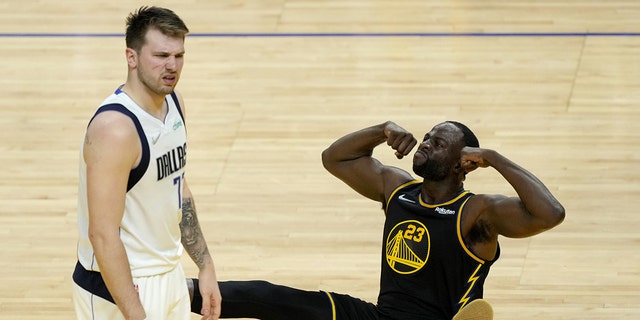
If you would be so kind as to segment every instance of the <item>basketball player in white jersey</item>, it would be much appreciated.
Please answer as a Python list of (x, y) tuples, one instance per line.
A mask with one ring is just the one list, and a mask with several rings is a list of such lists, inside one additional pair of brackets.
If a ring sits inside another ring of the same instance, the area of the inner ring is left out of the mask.
[(104, 101), (88, 124), (80, 155), (79, 197), (78, 204), (78, 261), (73, 275), (75, 308), (78, 319), (190, 319), (190, 302), (180, 258), (184, 248), (199, 268), (200, 290), (204, 300), (202, 309), (203, 319), (219, 319), (221, 299), (213, 261), (199, 225), (192, 195), (185, 179), (186, 151), (186, 133), (182, 98), (174, 91), (181, 73), (185, 51), (184, 40), (188, 30), (183, 21), (171, 10), (155, 7), (143, 7), (127, 17), (126, 44), (126, 55), (128, 74), (126, 82)]

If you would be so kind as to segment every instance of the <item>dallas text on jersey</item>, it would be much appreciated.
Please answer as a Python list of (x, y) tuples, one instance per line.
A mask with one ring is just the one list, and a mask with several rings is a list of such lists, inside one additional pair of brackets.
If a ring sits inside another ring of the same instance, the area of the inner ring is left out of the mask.
[(157, 168), (157, 179), (158, 181), (170, 175), (178, 170), (182, 168), (186, 165), (186, 142), (183, 146), (179, 146), (168, 152), (160, 157), (156, 158)]

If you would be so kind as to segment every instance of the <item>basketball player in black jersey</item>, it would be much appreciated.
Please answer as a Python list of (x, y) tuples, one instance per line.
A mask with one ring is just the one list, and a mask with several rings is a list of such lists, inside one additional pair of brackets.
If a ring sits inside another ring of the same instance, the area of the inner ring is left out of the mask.
[[(390, 121), (354, 132), (335, 141), (322, 155), (323, 164), (328, 171), (365, 197), (381, 203), (386, 216), (383, 239), (380, 288), (377, 304), (333, 292), (307, 291), (277, 285), (264, 281), (227, 281), (219, 284), (222, 295), (222, 318), (250, 318), (279, 320), (384, 319), (392, 320), (443, 319), (492, 319), (491, 306), (483, 302), (483, 285), (491, 266), (499, 256), (498, 235), (519, 238), (531, 236), (554, 227), (563, 221), (565, 213), (563, 207), (540, 180), (526, 170), (495, 151), (481, 148), (475, 135), (463, 124), (451, 120), (437, 125), (427, 133), (419, 144), (411, 133)], [(514, 189), (518, 196), (474, 194), (464, 189), (463, 182), (467, 174), (476, 168), (494, 167)], [(399, 168), (385, 165), (372, 157), (373, 149), (384, 143), (391, 147), (399, 159), (407, 156), (414, 147), (418, 146), (413, 158), (413, 170), (422, 180), (416, 180), (407, 172)], [(195, 293), (192, 310), (200, 311), (198, 289)], [(197, 279), (191, 284), (197, 286)]]

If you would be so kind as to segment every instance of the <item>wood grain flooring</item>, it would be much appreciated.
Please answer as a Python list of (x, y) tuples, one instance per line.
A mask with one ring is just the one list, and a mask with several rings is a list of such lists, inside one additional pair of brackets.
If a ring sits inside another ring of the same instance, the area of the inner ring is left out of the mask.
[[(158, 5), (170, 7), (183, 17), (194, 35), (187, 38), (186, 64), (179, 87), (186, 100), (189, 135), (189, 177), (203, 228), (215, 258), (220, 279), (262, 279), (306, 289), (330, 290), (376, 301), (383, 215), (378, 205), (362, 198), (323, 170), (319, 153), (340, 135), (391, 119), (420, 136), (437, 123), (451, 118), (466, 123), (475, 131), (484, 147), (493, 148), (532, 171), (546, 183), (567, 209), (566, 222), (549, 232), (527, 239), (501, 239), (502, 253), (485, 286), (485, 296), (494, 306), (496, 319), (640, 319), (640, 231), (640, 172), (640, 3), (636, 1), (418, 1), (313, 1), (309, 0), (223, 1), (156, 1)], [(0, 182), (0, 251), (0, 319), (74, 319), (69, 279), (75, 262), (77, 172), (78, 150), (86, 122), (97, 106), (126, 76), (123, 33), (125, 16), (143, 1), (5, 1), (0, 4), (1, 91), (0, 108), (0, 158), (5, 173)], [(470, 174), (465, 186), (476, 193), (513, 193), (512, 189), (490, 168)], [(397, 161), (386, 148), (378, 148), (376, 157), (409, 170), (410, 161)], [(197, 270), (185, 256), (184, 269), (192, 277)]]

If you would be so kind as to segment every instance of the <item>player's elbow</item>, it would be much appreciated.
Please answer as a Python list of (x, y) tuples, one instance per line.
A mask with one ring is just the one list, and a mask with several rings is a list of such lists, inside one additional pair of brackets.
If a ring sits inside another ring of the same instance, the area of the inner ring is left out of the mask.
[(101, 247), (101, 244), (107, 242), (104, 233), (100, 232), (99, 230), (89, 228), (88, 237), (90, 242), (94, 248), (99, 247)]
[(323, 167), (328, 171), (332, 173), (335, 171), (336, 166), (339, 161), (336, 160), (331, 149), (331, 147), (329, 147), (322, 152), (321, 156)]
[(555, 220), (555, 225), (558, 225), (564, 221), (566, 213), (565, 209), (561, 204), (557, 204), (557, 207), (554, 215), (556, 219)]
[(566, 213), (564, 207), (560, 203), (556, 203), (548, 209), (544, 219), (543, 220), (543, 229), (547, 230), (555, 227), (563, 222), (565, 218)]
[(97, 248), (101, 248), (105, 246), (111, 242), (115, 239), (119, 239), (118, 231), (112, 232), (107, 228), (100, 226), (90, 225), (88, 231), (88, 236), (91, 243), (95, 250)]

